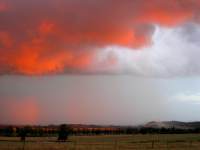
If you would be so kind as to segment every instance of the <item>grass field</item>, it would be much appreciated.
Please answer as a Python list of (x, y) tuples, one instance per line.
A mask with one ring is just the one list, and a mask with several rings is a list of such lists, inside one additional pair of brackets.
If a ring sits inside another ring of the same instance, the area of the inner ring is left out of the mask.
[(56, 142), (56, 137), (38, 137), (34, 138), (34, 137), (27, 138), (27, 142), (25, 144), (19, 141), (19, 138), (13, 137), (0, 137), (0, 150), (123, 150), (146, 149), (177, 150), (190, 150), (188, 149), (200, 150), (200, 134), (182, 134), (160, 135), (155, 134), (153, 135), (148, 135), (116, 135), (84, 136), (71, 136), (67, 142), (63, 143)]

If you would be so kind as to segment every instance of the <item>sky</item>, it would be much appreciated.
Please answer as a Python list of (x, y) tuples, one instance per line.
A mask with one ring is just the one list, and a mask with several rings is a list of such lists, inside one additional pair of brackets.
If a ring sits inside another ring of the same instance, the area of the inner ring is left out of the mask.
[(195, 0), (115, 0), (5, 0), (0, 0), (0, 124), (49, 124), (72, 123), (115, 125), (133, 125), (145, 123), (149, 121), (163, 121), (167, 120), (190, 121), (200, 120), (199, 114), (200, 98), (200, 63), (199, 59), (200, 53), (200, 1)]

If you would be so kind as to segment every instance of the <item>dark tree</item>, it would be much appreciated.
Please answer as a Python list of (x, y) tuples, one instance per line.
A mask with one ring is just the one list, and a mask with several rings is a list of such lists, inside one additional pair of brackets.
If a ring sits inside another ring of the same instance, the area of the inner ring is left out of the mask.
[(13, 136), (14, 132), (14, 130), (12, 126), (9, 126), (4, 129), (4, 135), (6, 136), (10, 136), (8, 137)]
[(23, 128), (21, 130), (20, 128), (19, 135), (20, 137), (22, 142), (25, 142), (27, 134), (26, 130)]
[(22, 128), (19, 130), (19, 136), (21, 137), (21, 141), (25, 142), (26, 138), (28, 134), (29, 132), (30, 134), (31, 129), (32, 128), (27, 126)]
[(60, 125), (58, 133), (58, 141), (65, 142), (67, 141), (65, 140), (67, 140), (69, 135), (71, 131), (70, 127), (68, 125), (64, 124), (63, 124), (61, 125)]

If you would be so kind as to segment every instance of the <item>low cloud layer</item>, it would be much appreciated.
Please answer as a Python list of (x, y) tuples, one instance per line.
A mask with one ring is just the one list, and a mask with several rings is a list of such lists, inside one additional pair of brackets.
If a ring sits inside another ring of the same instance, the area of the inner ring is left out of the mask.
[[(101, 0), (97, 1), (91, 0), (33, 0), (21, 0), (17, 1), (13, 0), (0, 0), (0, 74), (17, 74), (34, 75), (53, 74), (76, 73), (132, 73), (140, 75), (168, 75), (166, 76), (188, 74), (188, 66), (194, 66), (189, 70), (189, 74), (198, 74), (198, 68), (192, 63), (196, 64), (199, 44), (198, 39), (200, 35), (199, 31), (200, 11), (200, 2), (195, 0), (171, 0), (167, 1), (155, 0), (150, 1), (142, 0)], [(113, 49), (111, 54), (109, 48)]]
[(200, 104), (200, 93), (180, 93), (176, 95), (171, 98), (173, 100), (177, 100), (181, 102), (185, 102), (189, 103)]

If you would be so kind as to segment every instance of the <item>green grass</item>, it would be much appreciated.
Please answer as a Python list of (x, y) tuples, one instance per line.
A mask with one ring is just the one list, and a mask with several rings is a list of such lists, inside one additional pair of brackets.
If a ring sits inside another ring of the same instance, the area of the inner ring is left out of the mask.
[(71, 136), (66, 143), (60, 143), (56, 142), (56, 137), (31, 137), (27, 138), (25, 145), (19, 141), (19, 138), (13, 137), (0, 137), (0, 150), (24, 150), (39, 150), (122, 150), (143, 149), (147, 149), (178, 150), (196, 150), (200, 149), (200, 134), (175, 134), (167, 135), (150, 134), (146, 135), (111, 135), (89, 136)]

